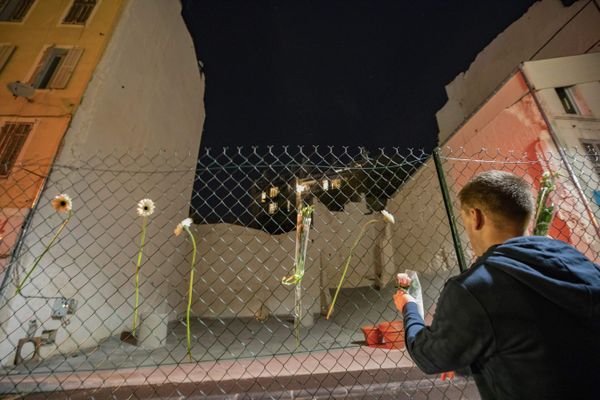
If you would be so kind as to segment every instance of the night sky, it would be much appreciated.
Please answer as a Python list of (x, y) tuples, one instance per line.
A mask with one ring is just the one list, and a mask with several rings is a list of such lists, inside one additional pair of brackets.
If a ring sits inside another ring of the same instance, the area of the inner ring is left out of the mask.
[(432, 1), (376, 0), (280, 0), (260, 1), (238, 0), (183, 0), (183, 15), (194, 40), (197, 56), (204, 64), (206, 76), (206, 119), (201, 146), (288, 144), (310, 144), (361, 145), (370, 148), (397, 146), (431, 149), (438, 142), (435, 113), (447, 101), (444, 88), (458, 73), (465, 71), (480, 51), (533, 4), (533, 0), (440, 0)]

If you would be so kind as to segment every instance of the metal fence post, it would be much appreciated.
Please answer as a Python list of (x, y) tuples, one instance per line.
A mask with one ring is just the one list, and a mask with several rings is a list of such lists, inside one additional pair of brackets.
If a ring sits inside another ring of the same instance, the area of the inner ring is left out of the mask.
[(440, 186), (447, 216), (451, 231), (454, 246), (459, 266), (461, 272), (465, 271), (467, 268), (459, 235), (456, 226), (456, 222), (448, 189), (446, 182), (442, 164), (439, 154), (439, 147), (433, 150), (433, 157)]

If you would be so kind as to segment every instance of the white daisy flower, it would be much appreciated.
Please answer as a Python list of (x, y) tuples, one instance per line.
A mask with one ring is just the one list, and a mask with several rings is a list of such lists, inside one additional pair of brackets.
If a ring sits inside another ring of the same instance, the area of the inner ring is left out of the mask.
[(138, 215), (143, 217), (147, 217), (153, 214), (155, 209), (155, 205), (153, 201), (150, 199), (146, 198), (139, 201), (137, 205), (137, 211)]
[(182, 227), (187, 227), (189, 228), (193, 222), (192, 218), (185, 218), (181, 223)]
[(385, 222), (388, 223), (393, 224), (395, 223), (395, 219), (393, 215), (389, 212), (385, 210), (381, 211), (382, 214)]
[(64, 213), (67, 212), (71, 211), (72, 207), (72, 201), (70, 197), (66, 194), (61, 194), (57, 196), (51, 201), (51, 203), (54, 209), (58, 212)]

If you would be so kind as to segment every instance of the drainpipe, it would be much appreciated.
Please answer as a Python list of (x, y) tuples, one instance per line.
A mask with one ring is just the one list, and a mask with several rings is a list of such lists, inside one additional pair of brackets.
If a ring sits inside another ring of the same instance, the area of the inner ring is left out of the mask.
[[(14, 248), (10, 255), (10, 259), (4, 272), (3, 278), (0, 287), (0, 298), (5, 299), (4, 293), (12, 275), (14, 265), (18, 259), (19, 254), (24, 240), (24, 234), (28, 229), (31, 223), (33, 212), (35, 208), (35, 203), (34, 206), (29, 209), (23, 223)], [(0, 304), (1, 308), (4, 304)]]
[(600, 237), (600, 227), (591, 208), (567, 157), (558, 139), (558, 136), (546, 114), (546, 113), (542, 107), (536, 91), (531, 83), (528, 79), (524, 69), (524, 65), (522, 62), (519, 66), (519, 70), (537, 106), (548, 129), (548, 131), (553, 142), (567, 171), (569, 176), (574, 184), (586, 210), (589, 218), (596, 231), (597, 237)]

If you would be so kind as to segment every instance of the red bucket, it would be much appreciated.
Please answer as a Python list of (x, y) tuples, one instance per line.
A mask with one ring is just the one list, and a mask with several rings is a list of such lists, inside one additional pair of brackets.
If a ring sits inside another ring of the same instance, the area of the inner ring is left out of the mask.
[(365, 326), (361, 328), (365, 337), (366, 344), (369, 346), (376, 346), (382, 343), (382, 334), (379, 329), (375, 326)]
[(405, 347), (404, 334), (404, 328), (403, 321), (393, 321), (391, 322), (384, 322), (379, 324), (379, 331), (382, 333), (385, 343), (389, 344), (396, 348), (400, 349)]

